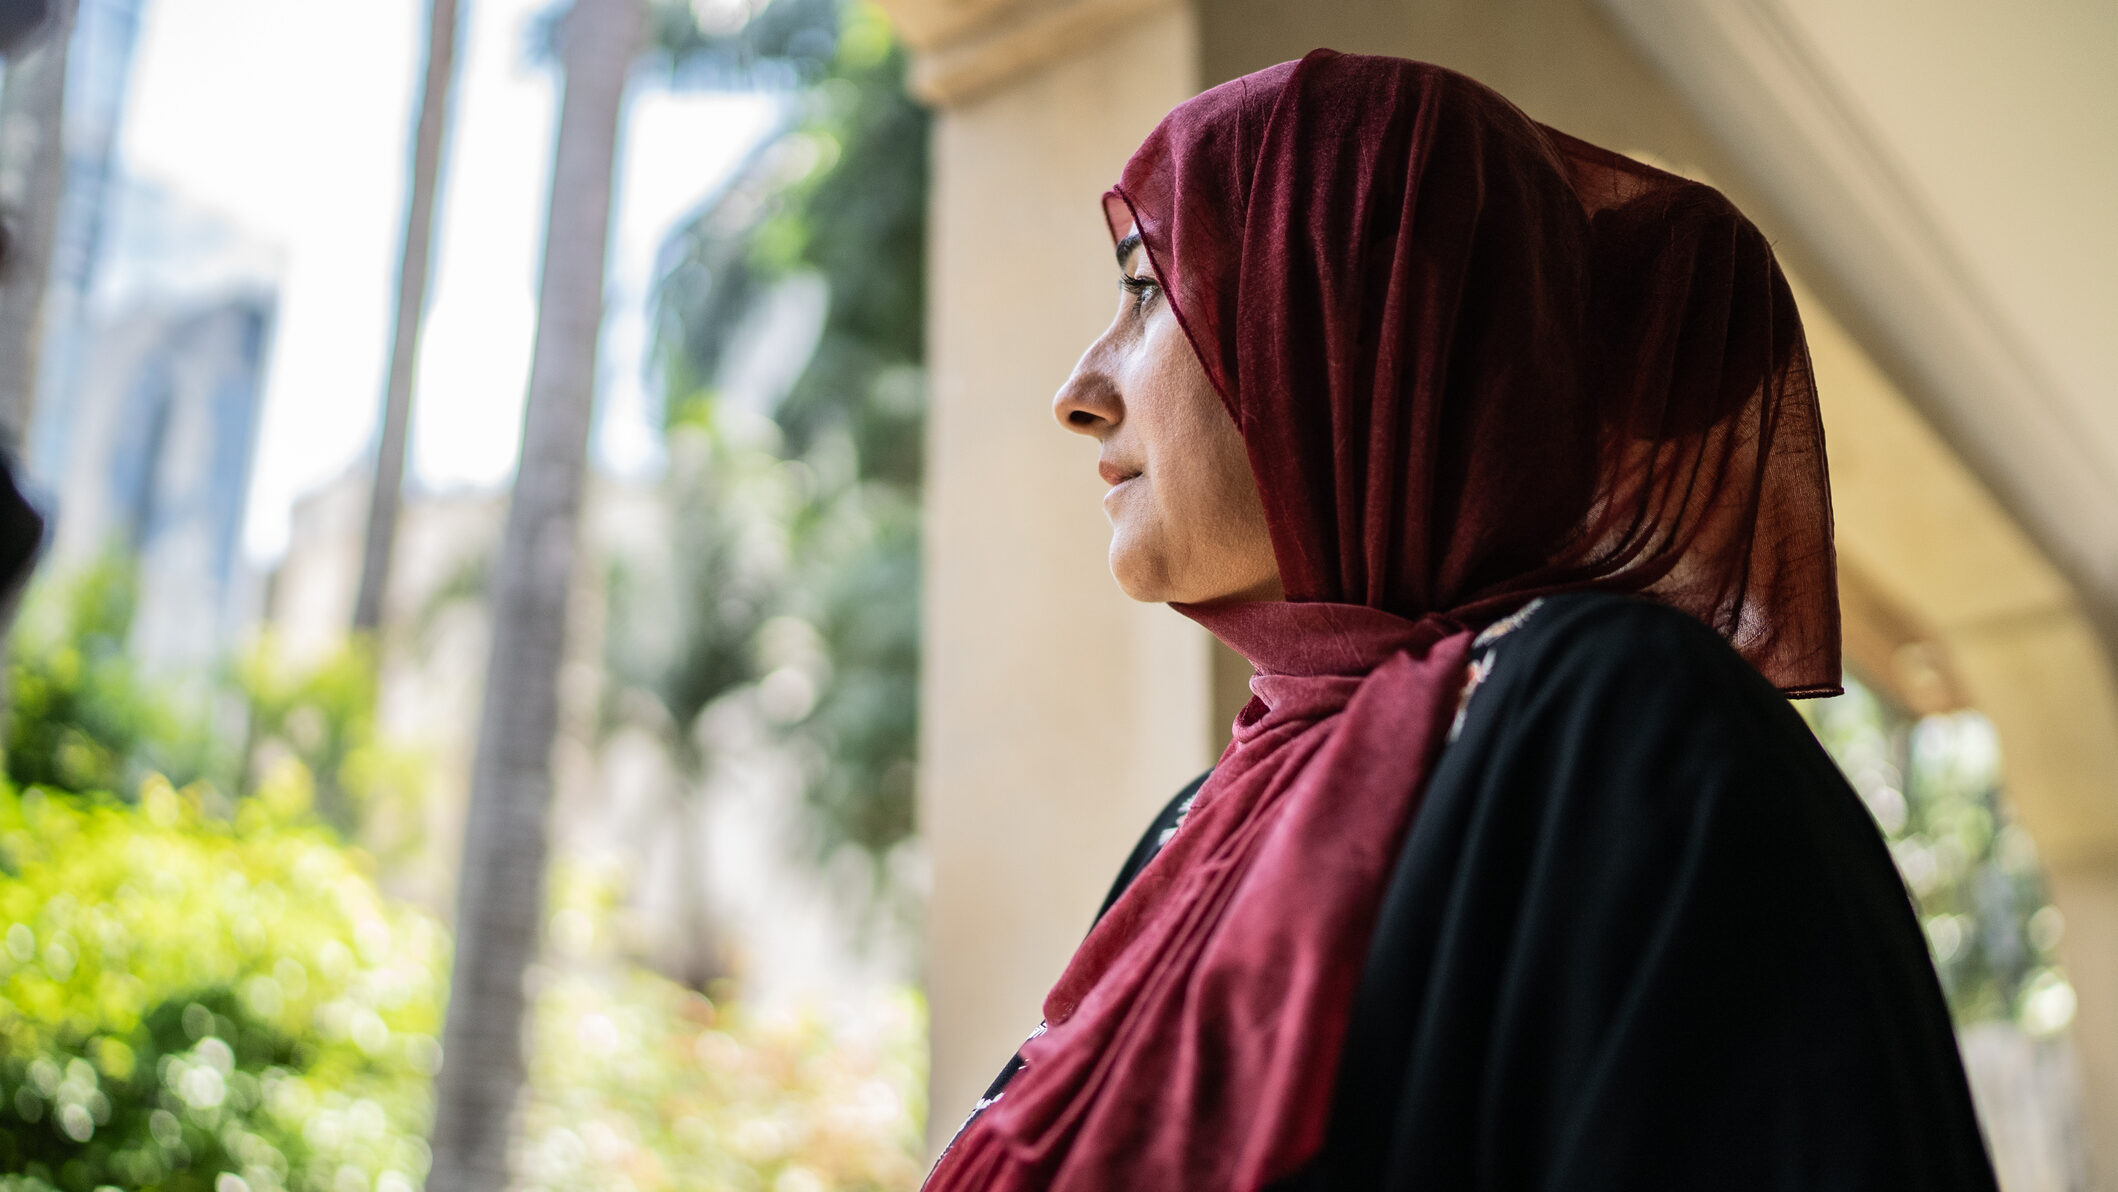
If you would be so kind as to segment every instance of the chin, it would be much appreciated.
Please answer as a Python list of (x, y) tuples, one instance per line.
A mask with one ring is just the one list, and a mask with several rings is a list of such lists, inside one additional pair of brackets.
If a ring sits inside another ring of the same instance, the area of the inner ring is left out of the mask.
[(1181, 596), (1173, 593), (1166, 567), (1156, 552), (1145, 550), (1121, 530), (1114, 535), (1109, 554), (1109, 569), (1120, 590), (1130, 599), (1145, 603), (1163, 603), (1180, 600)]
[(1141, 603), (1166, 603), (1178, 598), (1167, 593), (1163, 585), (1145, 581), (1122, 568), (1114, 558), (1111, 570), (1118, 587), (1128, 598)]

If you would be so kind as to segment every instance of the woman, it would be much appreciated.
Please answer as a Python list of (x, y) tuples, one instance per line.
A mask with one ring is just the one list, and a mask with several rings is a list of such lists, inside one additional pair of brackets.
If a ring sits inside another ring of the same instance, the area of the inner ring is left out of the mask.
[(1254, 662), (1253, 694), (1219, 763), (1151, 826), (1026, 1042), (929, 1176), (931, 1189), (1993, 1189), (1939, 985), (1906, 894), (1873, 823), (1784, 699), (1840, 690), (1835, 574), (1821, 426), (1796, 310), (1765, 241), (1718, 193), (1544, 128), (1474, 81), (1422, 63), (1319, 51), (1208, 91), (1168, 115), (1104, 199), (1123, 274), (1119, 313), (1055, 398), (1059, 421), (1099, 442), (1114, 576), (1134, 599), (1170, 602)]

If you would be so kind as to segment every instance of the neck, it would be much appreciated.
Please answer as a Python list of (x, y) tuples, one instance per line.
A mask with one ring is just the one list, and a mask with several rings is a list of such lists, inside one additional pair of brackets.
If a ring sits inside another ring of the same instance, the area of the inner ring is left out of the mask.
[(1172, 603), (1170, 607), (1202, 625), (1264, 674), (1315, 675), (1361, 675), (1400, 650), (1419, 651), (1460, 626), (1445, 618), (1432, 616), (1413, 621), (1368, 606), (1320, 602), (1229, 599), (1199, 604)]

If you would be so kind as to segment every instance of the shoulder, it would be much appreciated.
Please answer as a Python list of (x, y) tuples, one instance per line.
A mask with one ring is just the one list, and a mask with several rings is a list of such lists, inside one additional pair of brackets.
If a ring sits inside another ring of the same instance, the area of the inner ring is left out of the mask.
[(1718, 714), (1762, 715), (1780, 730), (1797, 729), (1808, 735), (1782, 695), (1717, 633), (1692, 615), (1650, 599), (1624, 593), (1564, 593), (1538, 601), (1515, 625), (1498, 624), (1481, 636), (1475, 655), (1494, 678), (1495, 701), (1512, 703), (1518, 713), (1570, 706), (1607, 715), (1663, 710), (1687, 719)]
[[(1552, 599), (1489, 647), (1487, 683), (1471, 702), (1471, 722), (1436, 774), (1435, 806), (1455, 810), (1455, 823), (1437, 816), (1432, 828), (1469, 839), (1488, 838), (1508, 862), (1567, 876), (1560, 888), (1601, 891), (1619, 917), (1656, 905), (1711, 906), (1721, 919), (1788, 912), (1790, 874), (1812, 895), (1828, 888), (1898, 915), (1904, 895), (1881, 836), (1864, 806), (1789, 701), (1712, 629), (1683, 611), (1628, 595), (1570, 594)], [(1592, 905), (1565, 911), (1596, 919)]]
[(1456, 1156), (1459, 1173), (1520, 1168), (1498, 1183), (1630, 1187), (1803, 1186), (1820, 1152), (1874, 1167), (1874, 1177), (1848, 1175), (1845, 1187), (1951, 1186), (1902, 1178), (1906, 1155), (1948, 1154), (1973, 1176), (1977, 1138), (1940, 995), (1913, 908), (1875, 823), (1786, 700), (1710, 628), (1687, 614), (1634, 596), (1571, 594), (1550, 598), (1481, 649), (1490, 669), (1460, 740), (1444, 749), (1382, 900), (1345, 1049), (1334, 1127), (1347, 1154)]
[(1675, 666), (1685, 669), (1729, 671), (1730, 664), (1749, 670), (1748, 665), (1723, 638), (1694, 616), (1654, 600), (1630, 594), (1602, 592), (1573, 592), (1544, 597), (1520, 614), (1518, 624), (1499, 623), (1480, 636), (1481, 648), (1505, 647), (1518, 656), (1537, 659), (1541, 664), (1612, 669)]
[(1669, 818), (1673, 826), (1726, 815), (1737, 805), (1772, 816), (1793, 813), (1797, 804), (1849, 802), (1837, 769), (1787, 699), (1713, 630), (1687, 613), (1647, 599), (1622, 594), (1570, 593), (1547, 598), (1512, 628), (1477, 650), (1474, 675), (1484, 681), (1465, 706), (1462, 745), (1453, 763), (1465, 773), (1543, 775), (1527, 785), (1550, 814)]

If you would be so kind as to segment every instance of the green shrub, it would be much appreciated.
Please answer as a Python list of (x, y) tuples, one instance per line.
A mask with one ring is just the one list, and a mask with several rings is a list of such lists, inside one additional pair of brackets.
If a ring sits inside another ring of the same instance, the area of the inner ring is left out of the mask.
[(177, 1192), (412, 1188), (425, 1171), (424, 1141), (446, 963), (445, 935), (436, 922), (383, 900), (352, 853), (307, 814), (307, 772), (288, 765), (227, 820), (202, 813), (199, 793), (149, 778), (136, 802), (0, 786), (0, 1099), (0, 1172), (0, 1190), (154, 1188)]
[[(307, 771), (287, 764), (227, 821), (202, 811), (200, 793), (150, 778), (135, 802), (0, 785), (0, 1173), (0, 1192), (86, 1192), (107, 1187), (184, 1192), (365, 1189), (410, 1192), (422, 1180), (447, 956), (446, 932), (434, 920), (383, 899), (365, 873), (363, 859), (310, 815)], [(884, 1190), (916, 1186), (924, 1115), (924, 1012), (916, 992), (904, 990), (859, 1007), (859, 1022), (718, 1004), (646, 971), (577, 956), (541, 978), (521, 1175), (526, 1188)], [(563, 934), (606, 933), (608, 907), (564, 893)]]
[(1992, 724), (1974, 710), (1913, 718), (1849, 676), (1844, 696), (1797, 704), (1875, 817), (1916, 905), (1953, 1017), (1960, 1026), (1995, 1020), (2011, 1021), (2033, 1036), (2052, 1036), (2071, 1023), (2076, 998), (2057, 957), (2063, 923), (2049, 893), (2033, 841), (2015, 819), (2004, 789), (1999, 737)]
[(69, 790), (135, 791), (151, 772), (169, 775), (180, 785), (204, 778), (225, 785), (236, 759), (219, 741), (210, 717), (213, 692), (180, 694), (170, 685), (144, 679), (129, 652), (138, 580), (130, 561), (109, 555), (68, 572), (41, 576), (26, 595), (22, 612), (7, 642), (8, 719), (4, 736), (6, 777), (21, 787), (42, 784)]
[(762, 1013), (734, 1002), (718, 1002), (636, 967), (555, 973), (537, 1001), (530, 1101), (516, 1177), (529, 1192), (824, 1192), (889, 1192), (917, 1187), (922, 1171), (926, 1066), (924, 1001), (910, 988), (877, 999), (836, 1020), (815, 1012)]

